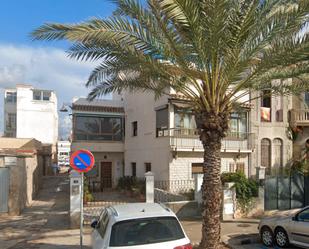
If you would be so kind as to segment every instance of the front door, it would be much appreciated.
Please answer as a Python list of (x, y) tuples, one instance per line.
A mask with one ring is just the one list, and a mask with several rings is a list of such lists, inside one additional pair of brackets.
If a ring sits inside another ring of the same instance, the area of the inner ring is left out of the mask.
[(101, 162), (101, 190), (108, 188), (112, 188), (112, 162)]

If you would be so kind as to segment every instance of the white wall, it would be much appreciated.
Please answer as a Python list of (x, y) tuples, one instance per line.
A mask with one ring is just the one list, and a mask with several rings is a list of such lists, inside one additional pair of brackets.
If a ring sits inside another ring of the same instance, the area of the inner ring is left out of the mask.
[[(169, 137), (156, 137), (156, 115), (155, 108), (167, 104), (167, 97), (164, 97), (156, 101), (152, 93), (128, 93), (124, 95), (126, 117), (125, 115), (126, 128), (125, 137), (125, 175), (132, 175), (131, 162), (136, 162), (137, 174), (138, 177), (143, 177), (145, 173), (145, 163), (151, 163), (152, 172), (154, 172), (156, 179), (169, 179), (169, 160), (170, 154)], [(138, 135), (135, 137), (132, 136), (132, 122), (138, 121)]]
[(17, 87), (17, 138), (35, 138), (43, 143), (47, 143), (56, 145), (58, 137), (58, 121), (57, 104), (57, 100), (56, 95), (52, 92), (50, 101), (41, 101), (33, 100), (33, 92), (31, 86), (25, 86), (21, 87)]

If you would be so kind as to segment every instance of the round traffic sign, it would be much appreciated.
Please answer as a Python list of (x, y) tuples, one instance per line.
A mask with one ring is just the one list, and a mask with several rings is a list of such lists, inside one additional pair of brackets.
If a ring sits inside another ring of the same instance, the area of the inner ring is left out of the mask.
[(95, 160), (93, 155), (90, 151), (81, 149), (81, 150), (76, 151), (71, 155), (70, 160), (70, 166), (75, 170), (79, 172), (87, 172), (91, 170), (93, 168)]

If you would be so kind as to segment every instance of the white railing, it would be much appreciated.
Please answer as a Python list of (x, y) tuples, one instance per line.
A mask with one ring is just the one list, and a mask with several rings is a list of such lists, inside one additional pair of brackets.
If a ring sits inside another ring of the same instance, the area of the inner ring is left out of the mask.
[[(203, 150), (203, 145), (199, 139), (198, 130), (196, 129), (166, 129), (157, 131), (158, 137), (170, 137), (170, 144), (173, 149), (182, 150), (190, 150), (194, 151)], [(254, 149), (254, 145), (253, 141), (254, 139), (254, 135), (255, 134), (251, 133), (229, 132), (227, 136), (222, 141), (222, 145), (221, 150), (244, 151), (249, 151)]]
[(291, 110), (290, 115), (291, 113), (291, 122), (296, 125), (309, 125), (309, 109), (306, 109), (302, 110)]

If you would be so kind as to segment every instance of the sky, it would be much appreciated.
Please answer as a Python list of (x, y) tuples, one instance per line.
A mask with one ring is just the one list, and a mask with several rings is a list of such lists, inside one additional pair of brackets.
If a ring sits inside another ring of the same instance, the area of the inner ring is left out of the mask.
[[(73, 97), (86, 97), (89, 90), (84, 85), (91, 70), (95, 67), (96, 63), (84, 62), (80, 62), (67, 58), (66, 50), (69, 48), (70, 44), (63, 41), (32, 41), (29, 35), (34, 29), (47, 22), (72, 23), (76, 23), (94, 17), (106, 17), (111, 15), (115, 6), (107, 0), (1, 0), (0, 7), (0, 111), (0, 133), (3, 132), (3, 89), (9, 87), (13, 87), (17, 84), (30, 84), (41, 89), (55, 90), (58, 98), (58, 109), (65, 103), (70, 103)], [(60, 113), (60, 120), (59, 125), (60, 137), (66, 137), (70, 129), (70, 118), (68, 114)]]

